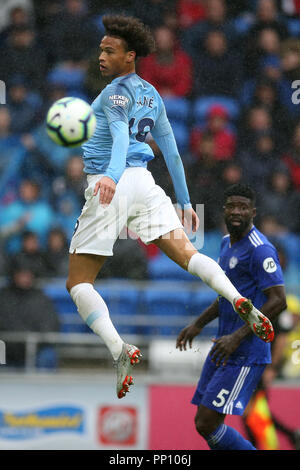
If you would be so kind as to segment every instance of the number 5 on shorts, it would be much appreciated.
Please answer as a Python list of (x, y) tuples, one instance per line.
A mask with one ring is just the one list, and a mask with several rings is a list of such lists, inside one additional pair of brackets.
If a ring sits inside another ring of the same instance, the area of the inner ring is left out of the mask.
[(222, 407), (225, 403), (226, 399), (225, 396), (227, 396), (230, 392), (227, 390), (223, 388), (218, 394), (217, 397), (219, 400), (220, 401), (214, 400), (213, 400), (212, 404), (216, 407)]

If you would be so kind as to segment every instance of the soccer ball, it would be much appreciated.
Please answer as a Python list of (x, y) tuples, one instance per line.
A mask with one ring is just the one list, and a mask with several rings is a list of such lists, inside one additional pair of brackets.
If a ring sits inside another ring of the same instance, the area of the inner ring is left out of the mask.
[(94, 132), (96, 127), (96, 118), (93, 110), (89, 104), (83, 100), (75, 97), (66, 97), (56, 101), (48, 111), (46, 119), (46, 129), (48, 134), (53, 141), (58, 144), (65, 147), (77, 147), (90, 139)]

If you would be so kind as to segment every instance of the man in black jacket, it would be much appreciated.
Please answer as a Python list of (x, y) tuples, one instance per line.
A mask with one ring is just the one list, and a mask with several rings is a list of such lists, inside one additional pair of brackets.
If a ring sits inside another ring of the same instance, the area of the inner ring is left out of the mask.
[[(35, 282), (36, 280), (35, 275), (31, 268), (25, 264), (18, 263), (11, 267), (8, 284), (0, 290), (1, 313), (0, 318), (0, 338), (2, 332), (58, 332), (60, 328), (59, 320), (54, 306), (50, 298), (44, 294), (42, 290), (36, 287)], [(8, 341), (6, 344), (6, 367), (22, 367), (25, 363), (25, 343)], [(41, 345), (38, 347), (37, 358), (43, 353), (45, 346)], [(53, 349), (51, 354), (52, 362), (56, 352)]]

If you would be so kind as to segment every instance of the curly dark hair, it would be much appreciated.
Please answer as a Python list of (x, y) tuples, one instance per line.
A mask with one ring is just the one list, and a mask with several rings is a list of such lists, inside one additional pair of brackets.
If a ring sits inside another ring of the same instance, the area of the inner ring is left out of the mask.
[(106, 15), (101, 19), (105, 28), (105, 32), (108, 36), (112, 36), (120, 38), (126, 42), (128, 50), (136, 52), (136, 58), (147, 56), (155, 50), (155, 42), (151, 32), (150, 28), (145, 25), (138, 19), (134, 17), (122, 15)]
[(224, 201), (225, 201), (231, 196), (241, 196), (246, 198), (250, 200), (254, 207), (256, 200), (256, 196), (254, 192), (250, 186), (246, 184), (243, 184), (239, 183), (229, 186), (224, 192)]

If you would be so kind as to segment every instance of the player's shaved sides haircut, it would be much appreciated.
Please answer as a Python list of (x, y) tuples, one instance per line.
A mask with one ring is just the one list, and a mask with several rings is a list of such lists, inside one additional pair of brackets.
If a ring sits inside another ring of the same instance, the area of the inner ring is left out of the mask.
[(144, 57), (155, 51), (155, 42), (150, 29), (138, 19), (130, 16), (118, 15), (105, 15), (102, 19), (106, 35), (121, 38), (126, 42), (128, 51), (136, 51), (136, 57)]
[(255, 193), (249, 185), (239, 183), (230, 186), (225, 190), (224, 195), (224, 201), (226, 201), (229, 197), (234, 196), (241, 196), (247, 198), (251, 201), (253, 206), (255, 205), (256, 199)]

